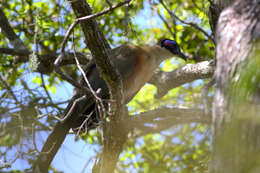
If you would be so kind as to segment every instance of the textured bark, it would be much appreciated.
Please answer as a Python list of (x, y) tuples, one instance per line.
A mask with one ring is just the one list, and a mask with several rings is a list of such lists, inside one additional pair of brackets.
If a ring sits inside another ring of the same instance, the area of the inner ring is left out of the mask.
[(160, 98), (164, 96), (170, 90), (177, 87), (189, 82), (191, 82), (198, 79), (204, 79), (212, 77), (214, 70), (214, 62), (212, 61), (204, 61), (194, 64), (187, 64), (171, 72), (167, 72), (159, 71), (155, 72), (152, 78), (149, 82), (150, 83), (156, 86), (157, 86), (157, 92), (155, 98)]
[(215, 77), (217, 85), (216, 87), (215, 104), (213, 115), (214, 132), (213, 149), (213, 153), (211, 163), (211, 172), (216, 173), (221, 173), (226, 172), (230, 173), (245, 172), (259, 172), (260, 142), (260, 107), (259, 103), (260, 95), (260, 76), (259, 72), (260, 50), (260, 1), (254, 0), (237, 0), (233, 5), (223, 11), (219, 18), (216, 34), (217, 47), (216, 48), (216, 66)]

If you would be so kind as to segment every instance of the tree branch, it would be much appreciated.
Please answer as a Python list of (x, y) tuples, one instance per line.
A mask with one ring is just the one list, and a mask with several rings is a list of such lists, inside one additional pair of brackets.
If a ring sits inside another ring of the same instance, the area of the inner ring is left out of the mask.
[(149, 83), (153, 84), (158, 87), (157, 93), (155, 97), (160, 98), (164, 96), (170, 89), (174, 88), (186, 83), (191, 82), (198, 79), (202, 79), (209, 78), (213, 75), (214, 69), (214, 65), (213, 61), (204, 61), (194, 64), (186, 64), (186, 65), (175, 70), (171, 72), (166, 72), (158, 71), (153, 75), (152, 79)]
[[(171, 108), (163, 107), (157, 109), (138, 114), (139, 115), (131, 116), (126, 120), (124, 122), (125, 126), (129, 128), (130, 129), (136, 129), (139, 133), (135, 135), (142, 136), (151, 133), (157, 133), (163, 130), (165, 130), (173, 126), (179, 124), (195, 122), (200, 123), (205, 123), (210, 124), (211, 122), (211, 113), (205, 114), (205, 111), (201, 109)], [(149, 126), (146, 125), (149, 124)]]
[(0, 48), (0, 53), (3, 54), (15, 55), (20, 56), (27, 56), (32, 52), (22, 50), (20, 49), (6, 48)]
[[(37, 59), (39, 63), (35, 71), (44, 74), (52, 73), (54, 69), (54, 62), (57, 58), (59, 54), (55, 53), (47, 53), (49, 54), (45, 54), (39, 55), (36, 57), (39, 59)], [(14, 49), (4, 48), (0, 48), (0, 53), (3, 53), (12, 55), (16, 55), (19, 57), (14, 57), (14, 65), (25, 62), (29, 61), (29, 57), (30, 53), (26, 53), (22, 51)], [(62, 60), (59, 65), (59, 66), (63, 66), (68, 65), (75, 64), (74, 56), (73, 53), (67, 52), (63, 55), (63, 56)], [(88, 53), (76, 52), (77, 57), (80, 63), (80, 64), (85, 65), (89, 63), (92, 59), (92, 56)]]

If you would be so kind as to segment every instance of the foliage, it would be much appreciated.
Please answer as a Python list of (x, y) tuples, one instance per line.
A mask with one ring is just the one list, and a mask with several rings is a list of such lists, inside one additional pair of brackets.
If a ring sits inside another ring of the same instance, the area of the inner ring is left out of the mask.
[[(0, 127), (1, 131), (0, 142), (0, 171), (2, 165), (7, 162), (15, 163), (18, 159), (26, 161), (25, 168), (29, 168), (42, 144), (39, 135), (45, 136), (54, 125), (56, 121), (54, 117), (61, 114), (72, 92), (71, 86), (59, 79), (55, 73), (43, 74), (31, 71), (28, 62), (15, 64), (15, 56), (0, 54), (0, 73), (3, 78), (0, 82), (1, 91), (0, 112)], [(149, 134), (129, 139), (116, 167), (118, 172), (206, 172), (208, 159), (210, 151), (209, 147), (210, 137), (209, 128), (206, 124), (193, 123), (174, 126), (167, 130), (153, 134)], [(204, 34), (190, 26), (186, 25), (175, 19), (168, 13), (159, 1), (153, 0), (136, 0), (131, 5), (117, 9), (96, 19), (104, 34), (112, 47), (127, 43), (142, 44), (150, 44), (162, 37), (174, 38), (179, 44), (184, 52), (194, 57), (213, 58), (214, 54), (211, 50), (215, 46)], [(66, 31), (76, 18), (67, 2), (56, 0), (45, 1), (31, 0), (22, 1), (10, 0), (2, 0), (1, 7), (15, 32), (28, 48), (39, 54), (58, 53)], [(201, 88), (205, 81), (196, 81), (171, 90), (163, 98), (153, 99), (157, 89), (151, 85), (147, 84), (128, 105), (130, 114), (151, 110), (160, 106), (198, 108), (202, 107), (201, 96)], [(202, 28), (210, 35), (211, 33), (207, 16), (208, 0), (186, 0), (178, 0), (176, 1), (165, 1), (166, 6), (183, 20), (195, 23)], [(65, 51), (70, 51), (73, 43), (78, 51), (89, 52), (85, 46), (81, 29), (78, 25), (74, 31), (74, 41), (70, 38)], [(87, 135), (82, 135), (80, 140), (84, 140), (88, 144), (101, 146), (102, 136), (98, 131), (94, 131)], [(104, 0), (87, 0), (93, 9), (93, 13), (102, 11), (109, 6)], [(170, 71), (184, 64), (176, 60), (170, 60), (163, 63), (161, 67), (162, 70)], [(0, 31), (0, 47), (12, 47), (4, 34)], [(67, 71), (75, 71), (76, 67), (65, 67)], [(17, 165), (10, 168), (12, 170), (19, 169)], [(114, 0), (113, 5), (120, 1)], [(8, 89), (3, 81), (10, 87)]]

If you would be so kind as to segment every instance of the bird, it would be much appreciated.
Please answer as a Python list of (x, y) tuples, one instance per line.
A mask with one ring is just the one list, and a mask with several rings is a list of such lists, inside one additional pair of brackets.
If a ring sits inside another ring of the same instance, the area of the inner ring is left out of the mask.
[[(123, 85), (124, 100), (123, 101), (126, 105), (151, 78), (153, 73), (164, 60), (177, 56), (185, 60), (187, 59), (185, 55), (181, 51), (179, 46), (176, 41), (167, 38), (159, 40), (158, 44), (152, 46), (146, 45), (139, 45), (128, 44), (122, 45), (111, 50), (111, 61), (113, 65), (117, 70), (121, 76)], [(88, 130), (96, 128), (100, 123), (100, 118), (99, 111), (97, 107), (97, 104), (93, 98), (86, 99), (75, 107), (71, 109), (77, 99), (81, 98), (85, 94), (76, 88), (72, 98), (64, 112), (64, 116), (70, 112), (70, 117), (63, 122), (58, 122), (51, 133), (48, 137), (42, 149), (41, 153), (49, 153), (44, 156), (39, 156), (36, 162), (39, 166), (39, 169), (44, 170), (44, 165), (49, 165), (53, 159), (64, 140), (71, 127), (75, 131), (82, 129), (78, 129), (84, 125), (84, 128)], [(87, 66), (85, 72), (86, 76), (92, 89), (98, 93), (98, 97), (104, 100), (109, 99), (109, 90), (104, 79), (101, 76), (94, 62)], [(85, 112), (81, 115), (75, 115), (77, 111), (74, 109), (81, 109)], [(82, 77), (80, 81), (81, 85), (87, 86), (86, 82)]]
[[(185, 60), (187, 59), (185, 55), (181, 52), (179, 46), (176, 41), (168, 39), (160, 39), (157, 45), (153, 46), (138, 46), (130, 44), (120, 46), (112, 50), (112, 60), (111, 58), (113, 64), (120, 74), (122, 76), (123, 82), (124, 103), (127, 104), (137, 93), (151, 78), (153, 73), (160, 64), (163, 61), (174, 56), (178, 56)], [(86, 112), (73, 121), (78, 121), (73, 123), (72, 127), (74, 131), (80, 130), (91, 129), (95, 128), (100, 125), (100, 119), (97, 106), (92, 100), (93, 104), (88, 104), (89, 108), (85, 111)], [(104, 80), (100, 75), (98, 70), (95, 64), (92, 64), (86, 74), (93, 90), (96, 91), (101, 88), (101, 91), (99, 95), (102, 99), (107, 100), (109, 99), (109, 91), (107, 86)], [(77, 90), (74, 95), (72, 100), (74, 100), (84, 95), (84, 94)], [(90, 118), (85, 123), (82, 129), (82, 124), (85, 120), (91, 113)], [(65, 112), (68, 112), (73, 102), (70, 102), (71, 105), (66, 108)], [(84, 78), (79, 82), (86, 86)]]

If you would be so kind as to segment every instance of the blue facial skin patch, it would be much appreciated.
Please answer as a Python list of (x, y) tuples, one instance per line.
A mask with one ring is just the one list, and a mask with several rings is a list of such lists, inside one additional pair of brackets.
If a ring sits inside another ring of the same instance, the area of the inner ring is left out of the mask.
[(178, 44), (174, 41), (172, 40), (166, 40), (162, 43), (166, 46), (170, 46), (168, 47), (175, 46)]

